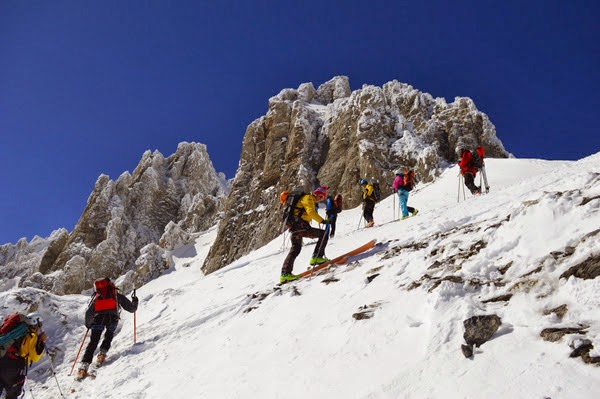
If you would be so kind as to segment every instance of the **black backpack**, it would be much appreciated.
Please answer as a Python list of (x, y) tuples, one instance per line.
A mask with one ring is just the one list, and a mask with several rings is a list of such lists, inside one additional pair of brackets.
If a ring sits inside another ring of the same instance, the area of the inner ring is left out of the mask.
[(483, 161), (477, 152), (478, 151), (473, 151), (471, 152), (472, 156), (472, 160), (471, 158), (470, 166), (476, 169), (476, 170), (480, 170), (483, 166)]
[(379, 202), (381, 199), (381, 190), (378, 182), (375, 182), (372, 184), (373, 188), (373, 197), (375, 201), (375, 202)]
[(287, 197), (285, 200), (284, 205), (283, 220), (288, 228), (301, 217), (303, 210), (298, 215), (294, 215), (294, 209), (299, 201), (306, 193), (298, 191), (294, 192), (288, 193)]

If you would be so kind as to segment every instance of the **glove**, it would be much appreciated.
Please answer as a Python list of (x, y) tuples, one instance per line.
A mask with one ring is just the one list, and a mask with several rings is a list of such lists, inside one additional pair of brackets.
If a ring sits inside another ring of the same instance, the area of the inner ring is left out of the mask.
[(137, 305), (139, 301), (138, 297), (133, 295), (132, 296), (132, 303), (135, 305)]
[(323, 224), (327, 225), (332, 223), (332, 220), (327, 218), (328, 219), (324, 219), (322, 222), (322, 224)]

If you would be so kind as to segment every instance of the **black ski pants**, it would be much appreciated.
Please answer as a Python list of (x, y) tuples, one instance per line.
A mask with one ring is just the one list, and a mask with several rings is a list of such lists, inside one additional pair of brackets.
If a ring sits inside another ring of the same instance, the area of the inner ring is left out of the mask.
[(374, 201), (366, 200), (364, 203), (363, 212), (363, 216), (367, 223), (371, 223), (374, 219), (373, 215), (374, 211), (375, 203)]
[(480, 187), (476, 186), (474, 182), (475, 177), (472, 173), (468, 172), (465, 172), (463, 176), (465, 185), (470, 191), (473, 194), (480, 192)]
[(81, 362), (89, 364), (92, 362), (94, 353), (101, 339), (102, 333), (105, 329), (104, 338), (100, 347), (102, 352), (107, 353), (111, 346), (112, 341), (114, 337), (114, 334), (118, 324), (118, 316), (111, 314), (99, 314), (94, 317), (94, 321), (90, 329), (92, 330), (90, 340)]
[(26, 370), (25, 368), (13, 368), (1, 363), (0, 370), (0, 396), (4, 393), (6, 399), (17, 399), (21, 395), (22, 391), (26, 378), (25, 376)]
[(302, 237), (313, 238), (318, 238), (316, 246), (313, 252), (313, 256), (324, 257), (325, 248), (328, 241), (328, 234), (325, 234), (325, 230), (311, 227), (306, 221), (302, 220), (293, 224), (290, 230), (291, 236), (291, 247), (289, 252), (284, 261), (281, 271), (282, 275), (292, 273), (295, 260), (300, 253), (302, 248)]

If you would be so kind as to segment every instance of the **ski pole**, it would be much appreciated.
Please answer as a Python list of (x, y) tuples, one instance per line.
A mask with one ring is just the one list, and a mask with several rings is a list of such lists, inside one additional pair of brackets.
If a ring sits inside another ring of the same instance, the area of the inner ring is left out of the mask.
[(51, 357), (47, 350), (46, 349), (46, 353), (48, 357), (53, 375), (56, 382), (57, 387), (62, 398), (66, 397), (64, 396), (58, 380), (57, 377), (55, 370), (55, 368)]
[(395, 203), (397, 194), (393, 196), (392, 195), (393, 203), (393, 219), (391, 220), (395, 220), (396, 219), (395, 208)]
[(457, 203), (461, 202), (460, 201), (460, 190), (461, 180), (461, 176), (460, 171), (458, 175), (458, 179), (457, 196)]
[[(321, 243), (319, 246), (317, 253), (317, 257), (323, 247), (326, 237), (328, 237), (330, 226), (330, 224), (327, 224), (322, 236)], [(310, 272), (310, 277), (312, 277), (312, 270), (314, 267), (312, 264), (309, 268)]]
[(482, 175), (484, 182), (486, 190), (486, 193), (489, 193), (489, 189), (490, 189), (488, 182), (486, 170), (485, 165), (485, 163), (483, 163), (482, 170)]
[[(134, 345), (136, 344), (136, 317), (137, 309), (134, 313), (134, 327), (133, 331)], [(134, 287), (133, 294), (134, 299), (136, 296), (136, 290)]]
[(329, 232), (330, 228), (330, 224), (327, 224), (323, 234), (323, 237), (320, 245), (317, 252), (317, 256), (320, 253), (323, 248), (323, 247), (326, 237), (328, 237)]
[(72, 376), (71, 375), (74, 369), (76, 363), (80, 354), (82, 348), (84, 344), (86, 339), (89, 332), (89, 328), (88, 328), (83, 339), (77, 354), (71, 370), (68, 376)]

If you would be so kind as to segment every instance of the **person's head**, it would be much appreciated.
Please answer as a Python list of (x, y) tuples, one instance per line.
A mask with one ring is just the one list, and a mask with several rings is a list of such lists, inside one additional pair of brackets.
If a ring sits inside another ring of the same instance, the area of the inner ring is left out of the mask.
[(366, 186), (368, 183), (369, 182), (365, 179), (361, 179), (360, 181), (360, 185), (362, 186)]
[(43, 320), (42, 316), (38, 313), (29, 313), (27, 316), (27, 324), (28, 324), (33, 327), (41, 328), (42, 326)]
[(312, 194), (316, 198), (314, 199), (318, 202), (324, 201), (327, 197), (327, 188), (323, 186), (321, 186), (314, 190)]
[(395, 175), (397, 176), (401, 176), (405, 173), (400, 169), (399, 169), (395, 171)]

